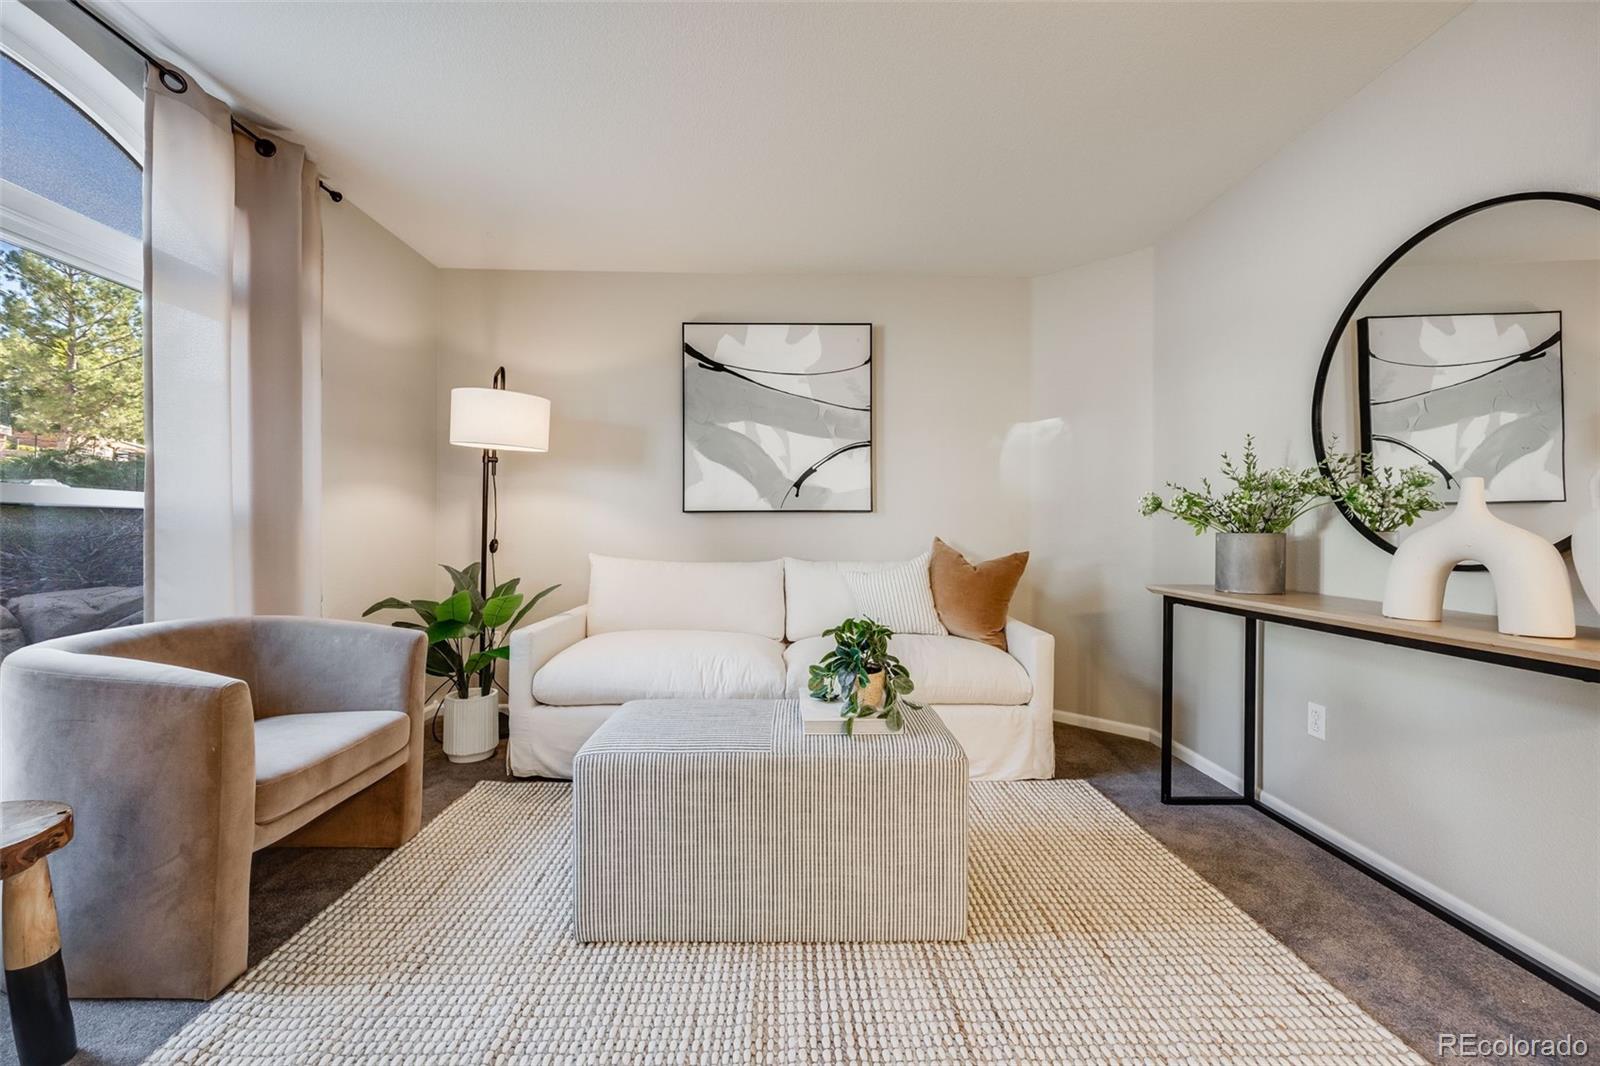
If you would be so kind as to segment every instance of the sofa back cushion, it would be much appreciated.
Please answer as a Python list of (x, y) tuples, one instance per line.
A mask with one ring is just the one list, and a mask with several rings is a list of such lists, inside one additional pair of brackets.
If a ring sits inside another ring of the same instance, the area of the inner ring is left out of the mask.
[(858, 613), (856, 600), (844, 577), (844, 569), (870, 571), (900, 565), (896, 563), (810, 561), (786, 557), (783, 561), (786, 602), (786, 639), (791, 642), (818, 636), (826, 629)]
[(747, 633), (775, 640), (784, 639), (784, 563), (780, 560), (760, 562), (666, 562), (591, 555), (588, 607), (588, 634), (638, 630), (688, 630)]

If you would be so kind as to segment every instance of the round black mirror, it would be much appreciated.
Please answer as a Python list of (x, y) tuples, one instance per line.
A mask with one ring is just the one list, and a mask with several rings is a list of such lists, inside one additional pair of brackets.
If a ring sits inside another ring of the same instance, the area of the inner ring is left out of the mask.
[[(1436, 495), (1447, 504), (1456, 501), (1462, 477), (1484, 477), (1489, 501), (1503, 518), (1544, 535), (1565, 552), (1575, 520), (1589, 503), (1589, 486), (1600, 471), (1600, 198), (1576, 193), (1530, 192), (1492, 198), (1455, 211), (1424, 228), (1384, 259), (1349, 299), (1330, 336), (1318, 370), (1312, 400), (1313, 448), (1320, 464), (1335, 450), (1371, 453), (1377, 466), (1425, 465), (1437, 474)], [(1340, 512), (1368, 541), (1391, 553), (1410, 531), (1376, 533), (1341, 505)], [(1412, 530), (1439, 519), (1447, 511), (1424, 516)]]

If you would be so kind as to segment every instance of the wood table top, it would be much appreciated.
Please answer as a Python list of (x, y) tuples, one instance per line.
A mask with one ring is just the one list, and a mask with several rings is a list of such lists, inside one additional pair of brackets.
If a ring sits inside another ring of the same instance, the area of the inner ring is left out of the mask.
[(9, 878), (26, 870), (40, 859), (63, 847), (73, 838), (73, 811), (67, 804), (51, 801), (24, 800), (0, 802), (0, 879)]
[(1378, 601), (1299, 592), (1276, 595), (1252, 595), (1220, 592), (1206, 585), (1150, 585), (1149, 592), (1179, 600), (1249, 611), (1260, 616), (1313, 623), (1467, 649), (1600, 672), (1600, 628), (1578, 626), (1577, 637), (1569, 639), (1524, 637), (1499, 633), (1494, 615), (1446, 611), (1441, 621), (1433, 622), (1385, 617)]

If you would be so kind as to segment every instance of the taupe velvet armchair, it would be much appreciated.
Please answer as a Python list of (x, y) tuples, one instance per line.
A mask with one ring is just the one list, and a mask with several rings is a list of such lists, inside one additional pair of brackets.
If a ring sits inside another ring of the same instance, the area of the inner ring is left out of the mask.
[(77, 839), (52, 861), (70, 993), (82, 997), (211, 998), (241, 973), (246, 965), (251, 854), (268, 846), (395, 847), (420, 828), (425, 639), (421, 633), (365, 623), (285, 617), (258, 617), (148, 624), (62, 638), (15, 651), (0, 666), (0, 797), (62, 800), (76, 810)]

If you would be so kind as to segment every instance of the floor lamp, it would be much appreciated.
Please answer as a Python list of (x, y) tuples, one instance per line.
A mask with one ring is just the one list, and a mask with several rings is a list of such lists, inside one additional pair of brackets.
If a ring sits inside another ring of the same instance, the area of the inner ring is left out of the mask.
[[(464, 387), (451, 389), (449, 440), (450, 444), (482, 450), (479, 595), (487, 596), (490, 588), (491, 558), (498, 549), (497, 526), (497, 468), (499, 451), (548, 452), (550, 402), (541, 396), (506, 390), (506, 369), (502, 366), (494, 372), (491, 387)], [(492, 686), (492, 665), (485, 673), (482, 688), (488, 691)], [(491, 525), (491, 500), (494, 505), (494, 519)]]

